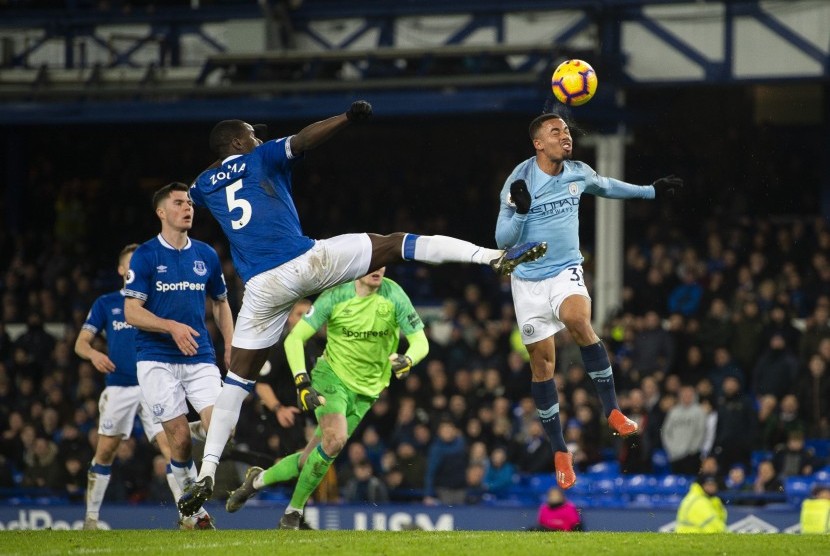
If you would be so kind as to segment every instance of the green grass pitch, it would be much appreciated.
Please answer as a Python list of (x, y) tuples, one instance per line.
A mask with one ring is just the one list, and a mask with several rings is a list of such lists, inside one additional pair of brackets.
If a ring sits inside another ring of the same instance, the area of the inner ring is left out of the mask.
[(113, 531), (8, 531), (0, 533), (0, 555), (131, 554), (177, 556), (221, 555), (225, 556), (278, 554), (320, 556), (353, 555), (474, 556), (601, 555), (625, 556), (746, 554), (757, 556), (795, 554), (809, 556), (830, 555), (830, 535), (750, 534), (686, 535), (659, 533), (544, 533), (528, 532), (320, 531), (236, 530), (210, 531), (119, 530)]

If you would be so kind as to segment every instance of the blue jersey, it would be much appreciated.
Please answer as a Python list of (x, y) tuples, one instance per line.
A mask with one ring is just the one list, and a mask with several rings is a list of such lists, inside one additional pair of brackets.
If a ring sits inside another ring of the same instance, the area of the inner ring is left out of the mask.
[(137, 329), (126, 322), (124, 315), (124, 290), (99, 296), (93, 304), (82, 327), (93, 335), (103, 333), (107, 339), (108, 356), (115, 366), (115, 370), (111, 373), (106, 374), (106, 386), (138, 386), (136, 371), (136, 335)]
[[(583, 260), (579, 243), (579, 210), (580, 198), (583, 193), (614, 199), (639, 198), (654, 199), (654, 187), (634, 185), (611, 178), (600, 176), (589, 166), (579, 161), (564, 160), (562, 172), (554, 176), (548, 175), (540, 169), (534, 156), (518, 165), (507, 179), (500, 195), (500, 209), (496, 230), (496, 243), (503, 248), (531, 241), (545, 241), (549, 244), (546, 254), (535, 261), (519, 265), (513, 273), (517, 277), (529, 280), (541, 280), (555, 276), (567, 268), (581, 264)], [(516, 214), (515, 205), (509, 200), (510, 184), (517, 179), (525, 180), (531, 199), (530, 211), (524, 215)]]
[(181, 250), (174, 248), (159, 235), (138, 247), (132, 256), (126, 282), (125, 295), (144, 301), (144, 307), (159, 318), (174, 320), (188, 325), (201, 334), (196, 339), (199, 345), (197, 354), (192, 356), (183, 355), (169, 334), (138, 330), (136, 337), (137, 361), (154, 361), (170, 363), (215, 363), (215, 354), (212, 342), (205, 323), (206, 294), (220, 301), (227, 297), (227, 291), (218, 256), (213, 248), (202, 242), (189, 239), (187, 245)]
[(229, 157), (217, 168), (206, 170), (195, 180), (190, 191), (194, 204), (207, 207), (222, 228), (230, 243), (232, 256), (237, 273), (246, 282), (255, 275), (274, 268), (303, 254), (313, 246), (314, 241), (303, 235), (296, 208), (293, 201), (291, 180), (294, 157), (290, 152), (290, 137), (266, 142), (247, 154)]

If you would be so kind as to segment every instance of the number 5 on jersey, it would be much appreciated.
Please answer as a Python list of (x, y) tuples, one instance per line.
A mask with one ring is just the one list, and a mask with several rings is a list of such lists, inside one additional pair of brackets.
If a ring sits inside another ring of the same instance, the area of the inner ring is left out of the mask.
[(239, 230), (248, 224), (252, 215), (252, 207), (249, 201), (242, 199), (236, 199), (235, 194), (244, 187), (241, 179), (228, 185), (225, 189), (228, 208), (231, 213), (236, 209), (241, 209), (242, 213), (239, 219), (231, 220), (231, 225), (234, 230)]

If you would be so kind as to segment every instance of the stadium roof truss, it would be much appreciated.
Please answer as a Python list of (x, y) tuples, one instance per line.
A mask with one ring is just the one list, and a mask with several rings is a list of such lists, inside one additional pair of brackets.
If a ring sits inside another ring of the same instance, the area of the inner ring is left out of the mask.
[(830, 2), (814, 0), (764, 2), (755, 0), (697, 2), (630, 0), (567, 1), (518, 0), (511, 2), (460, 0), (450, 3), (427, 0), (394, 3), (314, 0), (290, 12), (290, 25), (280, 28), (289, 34), (293, 49), (271, 50), (275, 21), (254, 6), (213, 6), (195, 10), (163, 8), (151, 15), (77, 11), (61, 14), (10, 12), (0, 19), (0, 121), (29, 122), (39, 117), (34, 107), (49, 103), (53, 117), (60, 106), (72, 107), (80, 121), (137, 118), (124, 107), (141, 102), (146, 119), (212, 119), (225, 104), (244, 96), (251, 116), (266, 110), (271, 117), (307, 117), (329, 112), (329, 97), (341, 105), (344, 94), (371, 91), (389, 101), (391, 112), (404, 113), (415, 104), (419, 113), (430, 110), (459, 112), (506, 110), (544, 99), (551, 67), (568, 56), (589, 59), (602, 78), (598, 104), (611, 103), (616, 88), (789, 80), (826, 81), (830, 75)]

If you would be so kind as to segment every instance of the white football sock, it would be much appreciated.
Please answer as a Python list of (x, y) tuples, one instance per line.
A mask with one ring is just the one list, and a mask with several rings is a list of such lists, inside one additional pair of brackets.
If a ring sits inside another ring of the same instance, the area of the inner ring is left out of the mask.
[(106, 465), (96, 464), (93, 459), (88, 475), (88, 482), (86, 500), (86, 518), (98, 520), (100, 510), (111, 476), (111, 465)]
[(188, 460), (187, 462), (181, 462), (171, 459), (171, 472), (179, 488), (179, 496), (181, 496), (181, 492), (183, 491), (195, 480), (196, 476), (195, 466), (192, 460)]
[(502, 250), (481, 247), (466, 241), (446, 236), (420, 236), (413, 234), (407, 234), (404, 239), (402, 247), (403, 259), (408, 260), (414, 260), (434, 264), (452, 262), (486, 264), (502, 255)]
[(255, 382), (240, 377), (232, 372), (228, 372), (222, 389), (214, 404), (213, 410), (205, 442), (204, 455), (199, 473), (198, 480), (208, 477), (214, 477), (221, 455), (239, 418), (242, 403), (247, 396), (254, 387)]

